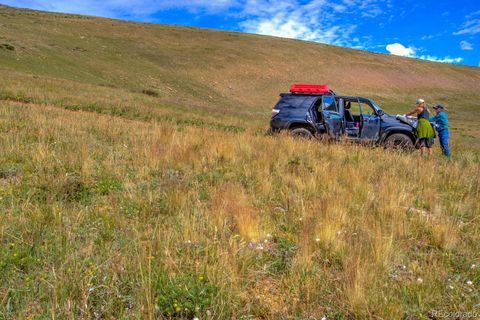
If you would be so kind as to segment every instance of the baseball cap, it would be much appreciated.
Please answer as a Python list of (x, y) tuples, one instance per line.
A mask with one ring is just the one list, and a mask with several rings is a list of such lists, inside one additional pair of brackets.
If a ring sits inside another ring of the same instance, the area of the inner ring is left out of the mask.
[(437, 110), (438, 109), (444, 110), (446, 108), (441, 104), (437, 104), (432, 108)]
[(420, 98), (419, 98), (416, 103), (418, 105), (426, 102), (425, 101), (425, 100)]

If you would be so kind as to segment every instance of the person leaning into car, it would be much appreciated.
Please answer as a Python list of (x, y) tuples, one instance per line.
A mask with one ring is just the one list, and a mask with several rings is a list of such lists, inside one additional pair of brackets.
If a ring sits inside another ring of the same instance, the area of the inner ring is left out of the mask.
[(421, 154), (432, 154), (432, 149), (434, 142), (435, 133), (433, 128), (429, 121), (430, 115), (427, 107), (423, 99), (418, 99), (415, 107), (413, 110), (406, 114), (406, 116), (410, 116), (417, 115), (418, 123), (416, 128), (417, 136), (417, 147), (421, 149)]

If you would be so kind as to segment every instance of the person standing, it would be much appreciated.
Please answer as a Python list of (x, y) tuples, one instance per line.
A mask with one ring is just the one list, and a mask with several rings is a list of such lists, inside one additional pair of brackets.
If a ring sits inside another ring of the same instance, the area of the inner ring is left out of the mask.
[(449, 139), (448, 118), (444, 106), (440, 104), (436, 104), (433, 108), (437, 114), (428, 120), (435, 123), (436, 131), (437, 129), (439, 139), (443, 154), (449, 158), (451, 157), (451, 154), (448, 141)]
[(421, 151), (421, 154), (432, 154), (432, 149), (434, 142), (435, 133), (432, 126), (429, 121), (430, 115), (427, 107), (423, 99), (418, 99), (415, 108), (410, 112), (405, 115), (410, 116), (417, 115), (418, 123), (416, 128), (417, 136), (417, 147), (419, 147)]

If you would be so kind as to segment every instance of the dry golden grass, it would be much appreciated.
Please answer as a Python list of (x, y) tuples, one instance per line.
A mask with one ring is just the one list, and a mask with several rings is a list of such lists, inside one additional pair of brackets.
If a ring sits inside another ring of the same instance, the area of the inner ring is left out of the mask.
[(0, 269), (0, 315), (4, 318), (47, 318), (70, 319), (110, 318), (177, 318), (226, 319), (333, 318), (426, 319), (431, 311), (472, 311), (477, 303), (480, 274), (478, 257), (480, 238), (478, 223), (480, 174), (478, 152), (465, 150), (449, 163), (437, 152), (432, 159), (419, 159), (418, 154), (399, 154), (357, 146), (295, 141), (286, 136), (270, 137), (249, 132), (234, 133), (162, 122), (142, 122), (91, 113), (66, 111), (55, 107), (2, 102), (0, 110), (0, 210)]
[[(480, 269), (479, 186), (479, 68), (432, 63), (298, 41), (191, 28), (139, 24), (97, 18), (12, 9), (0, 6), (1, 41), (13, 45), (15, 50), (0, 50), (0, 318), (10, 319), (160, 319), (165, 318), (240, 319), (427, 319), (436, 311), (474, 311), (479, 302)], [(445, 161), (437, 147), (431, 159), (354, 145), (296, 141), (287, 136), (264, 136), (269, 112), (277, 97), (291, 82), (327, 82), (342, 93), (369, 96), (391, 113), (404, 112), (417, 97), (447, 102), (451, 121), (453, 161)]]

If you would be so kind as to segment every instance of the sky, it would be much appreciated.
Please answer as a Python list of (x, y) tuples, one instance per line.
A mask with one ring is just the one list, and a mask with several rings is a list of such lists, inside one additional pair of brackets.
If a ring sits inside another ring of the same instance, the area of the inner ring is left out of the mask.
[(126, 0), (0, 0), (0, 3), (11, 6), (49, 11), (92, 15), (144, 22), (202, 27), (306, 40), (364, 50), (447, 63), (462, 64), (480, 67), (480, 0), (286, 0), (148, 0), (140, 1)]

